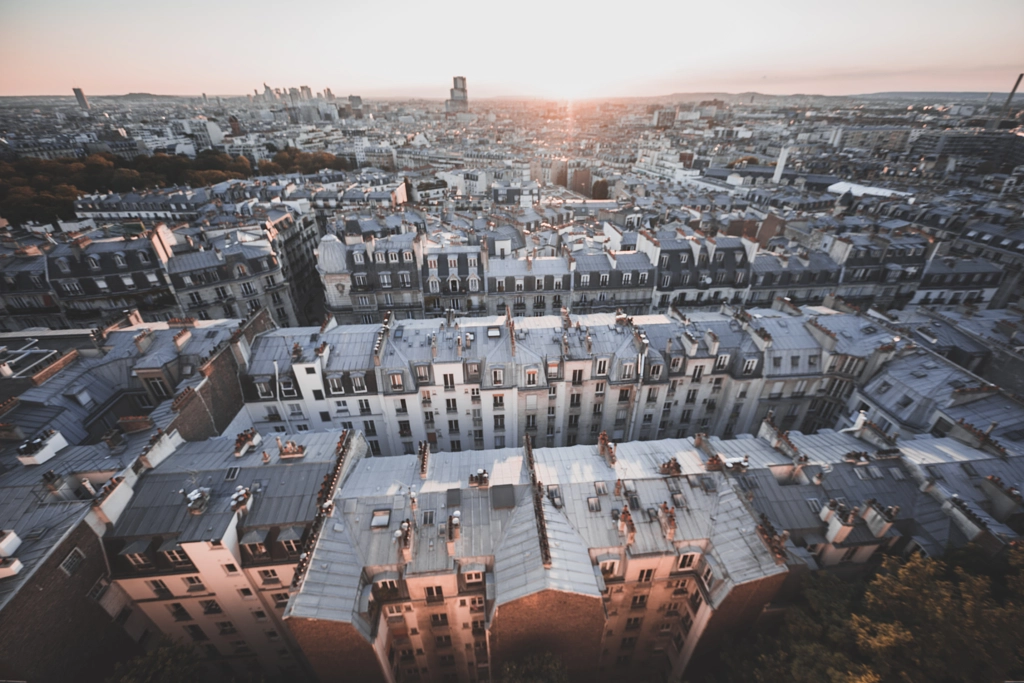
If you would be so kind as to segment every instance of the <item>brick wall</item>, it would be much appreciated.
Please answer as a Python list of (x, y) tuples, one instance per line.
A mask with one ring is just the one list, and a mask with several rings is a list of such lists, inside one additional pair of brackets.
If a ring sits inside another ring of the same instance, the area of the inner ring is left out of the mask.
[(298, 645), (321, 683), (331, 683), (335, 681), (359, 681), (363, 683), (382, 683), (386, 680), (372, 646), (351, 624), (303, 618), (287, 618), (286, 622)]
[[(98, 537), (82, 522), (51, 555), (0, 613), (0, 680), (26, 680), (32, 683), (98, 682), (110, 675), (116, 662), (140, 655), (140, 648), (87, 593), (107, 569)], [(59, 566), (76, 546), (85, 554), (85, 559), (72, 576), (66, 575)]]
[(497, 676), (505, 661), (514, 660), (529, 654), (549, 651), (560, 657), (565, 664), (573, 681), (590, 681), (597, 677), (605, 619), (602, 599), (556, 591), (543, 591), (498, 607), (491, 629), (491, 638), (493, 661), (492, 675)]
[(686, 672), (691, 674), (695, 671), (699, 671), (708, 661), (717, 660), (720, 655), (719, 649), (727, 635), (733, 635), (755, 626), (766, 605), (770, 603), (780, 591), (787, 580), (789, 573), (785, 572), (754, 582), (750, 582), (733, 587), (726, 598), (713, 613), (696, 647)]
[[(221, 350), (199, 369), (206, 377), (205, 383), (191, 396), (181, 402), (176, 418), (167, 430), (177, 429), (185, 441), (200, 441), (221, 434), (243, 407), (245, 402), (239, 377), (245, 372), (229, 346)], [(275, 328), (266, 308), (243, 325), (241, 335), (250, 343), (259, 333)]]

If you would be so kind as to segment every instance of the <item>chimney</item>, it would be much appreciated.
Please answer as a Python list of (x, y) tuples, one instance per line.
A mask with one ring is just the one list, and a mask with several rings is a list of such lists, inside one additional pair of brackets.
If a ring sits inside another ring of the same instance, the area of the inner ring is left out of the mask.
[(462, 337), (461, 335), (457, 335), (456, 339), (456, 343), (457, 357), (462, 359), (462, 352), (463, 348)]
[(899, 511), (899, 506), (892, 506), (884, 508), (873, 499), (866, 501), (864, 509), (861, 515), (868, 527), (876, 538), (882, 538), (888, 533), (892, 526), (895, 518)]
[(151, 330), (145, 329), (136, 336), (134, 338), (134, 342), (140, 354), (144, 354), (152, 344), (153, 338)]
[(437, 359), (437, 338), (435, 333), (431, 339), (431, 352), (432, 358)]
[(851, 511), (840, 505), (834, 501), (830, 501), (830, 507), (834, 502), (838, 508), (828, 521), (828, 527), (826, 533), (827, 540), (834, 545), (843, 542), (853, 529), (859, 510), (856, 506)]
[(191, 330), (184, 328), (174, 335), (173, 340), (177, 351), (181, 352), (182, 348), (188, 343), (192, 336)]
[(719, 338), (714, 332), (709, 329), (705, 331), (705, 342), (709, 348), (709, 352), (712, 357), (716, 357), (718, 355), (719, 345)]

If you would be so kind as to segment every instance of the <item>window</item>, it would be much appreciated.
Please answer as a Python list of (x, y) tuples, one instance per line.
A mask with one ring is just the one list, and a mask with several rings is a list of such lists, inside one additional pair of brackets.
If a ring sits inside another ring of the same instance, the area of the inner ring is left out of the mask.
[(208, 638), (203, 631), (200, 626), (192, 624), (184, 627), (184, 629), (194, 642), (199, 642), (208, 640)]
[(455, 388), (454, 374), (444, 374), (443, 378), (444, 387), (447, 391)]
[[(446, 400), (446, 413), (458, 413), (457, 403), (457, 399), (451, 398)], [(496, 400), (495, 404), (497, 407), (498, 403)]]
[(633, 376), (635, 368), (635, 363), (622, 363), (622, 379), (631, 379)]
[(200, 600), (198, 603), (204, 614), (209, 615), (222, 613), (222, 609), (219, 605), (216, 600)]
[(357, 375), (353, 375), (351, 378), (353, 389), (356, 392), (366, 392), (366, 386), (364, 377)]
[(146, 568), (151, 566), (151, 562), (148, 556), (143, 553), (130, 553), (125, 555), (125, 557), (132, 566), (139, 569)]
[(187, 576), (182, 578), (188, 592), (201, 592), (205, 591), (205, 586), (199, 576)]
[(630, 398), (630, 389), (620, 389), (618, 401), (621, 403), (629, 402)]
[(425, 596), (428, 603), (435, 602), (442, 602), (444, 599), (443, 590), (441, 586), (429, 586), (425, 588)]
[(401, 373), (391, 373), (390, 376), (391, 389), (394, 391), (403, 391), (403, 377)]
[(598, 359), (597, 366), (595, 374), (598, 376), (603, 376), (607, 375), (607, 359)]
[(182, 603), (172, 603), (166, 606), (172, 617), (176, 621), (190, 621), (192, 617)]
[(503, 369), (497, 368), (492, 370), (492, 381), (495, 386), (499, 386), (503, 385)]
[(536, 386), (538, 373), (534, 370), (526, 372), (526, 382), (527, 386)]
[(648, 596), (644, 594), (634, 595), (631, 601), (631, 608), (636, 609), (642, 609), (646, 608)]
[(280, 583), (280, 579), (277, 574), (276, 570), (272, 569), (259, 570), (259, 576), (261, 580), (264, 584)]
[(76, 547), (67, 555), (60, 565), (61, 570), (69, 577), (75, 573), (84, 561), (85, 557), (84, 553), (78, 548)]

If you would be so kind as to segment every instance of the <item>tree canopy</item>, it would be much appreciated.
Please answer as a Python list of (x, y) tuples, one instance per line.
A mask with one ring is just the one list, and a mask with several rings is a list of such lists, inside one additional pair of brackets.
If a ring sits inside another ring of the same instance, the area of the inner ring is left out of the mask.
[[(51, 160), (28, 157), (9, 162), (0, 161), (0, 215), (16, 225), (31, 221), (46, 223), (74, 218), (74, 202), (81, 194), (112, 191), (118, 193), (178, 185), (199, 187), (231, 180), (251, 177), (255, 172), (248, 158), (207, 150), (200, 153), (193, 159), (183, 155), (174, 156), (161, 153), (124, 159), (108, 153), (90, 155), (84, 159), (68, 158)], [(351, 164), (346, 159), (322, 152), (307, 153), (290, 148), (274, 155), (273, 161), (260, 163), (259, 173), (270, 174), (293, 172), (311, 173), (325, 168), (348, 170)]]
[(503, 663), (498, 679), (499, 683), (568, 683), (569, 678), (567, 670), (561, 659), (549, 652), (528, 655), (518, 660)]
[(111, 677), (105, 683), (191, 683), (197, 678), (199, 657), (193, 646), (165, 640), (155, 649), (126, 662), (119, 663)]
[(747, 680), (762, 683), (821, 683), (949, 683), (1021, 679), (1024, 673), (1024, 547), (1017, 547), (999, 561), (991, 561), (974, 549), (954, 554), (942, 561), (915, 555), (907, 561), (887, 557), (878, 573), (866, 583), (851, 584), (823, 571), (808, 578), (797, 606), (789, 610), (780, 629), (747, 642), (723, 648), (721, 665), (704, 680)]

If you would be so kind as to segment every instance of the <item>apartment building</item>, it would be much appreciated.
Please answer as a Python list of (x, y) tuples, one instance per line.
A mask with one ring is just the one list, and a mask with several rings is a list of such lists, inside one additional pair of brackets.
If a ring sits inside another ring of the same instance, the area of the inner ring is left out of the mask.
[(172, 187), (138, 193), (134, 192), (125, 194), (113, 193), (84, 195), (74, 202), (75, 214), (81, 219), (91, 218), (101, 222), (113, 220), (141, 220), (148, 223), (189, 221), (197, 219), (204, 208), (212, 202), (213, 198), (208, 189), (202, 188)]
[(950, 305), (963, 304), (986, 307), (994, 300), (1005, 275), (1002, 267), (990, 261), (979, 258), (964, 258), (947, 257), (931, 259), (925, 267), (921, 281), (911, 303), (917, 305)]
[(136, 308), (145, 321), (161, 321), (181, 314), (171, 283), (165, 271), (165, 263), (169, 255), (151, 233), (138, 236), (95, 238), (82, 236), (69, 243), (59, 243), (46, 253), (46, 266), (49, 282), (60, 301), (64, 315), (73, 326), (97, 326), (113, 313)]
[(757, 251), (757, 244), (741, 238), (722, 236), (707, 238), (697, 231), (687, 228), (666, 228), (656, 232), (640, 231), (637, 242), (637, 251), (648, 254), (652, 262), (657, 264), (654, 298), (656, 310), (665, 311), (671, 306), (683, 307), (715, 305), (740, 302), (745, 298), (750, 281), (750, 263)]
[(13, 253), (0, 256), (0, 271), (3, 275), (0, 279), (0, 330), (11, 331), (39, 327), (54, 329), (61, 329), (69, 326), (47, 275), (46, 258), (39, 246), (31, 245), (18, 248)]
[(489, 259), (485, 257), (484, 274), (485, 289), (484, 304), (487, 315), (503, 315), (509, 307), (515, 316), (532, 316), (557, 315), (563, 306), (571, 304), (572, 270), (571, 262), (565, 256), (549, 257), (538, 257), (534, 255), (519, 259)]
[(571, 311), (582, 313), (614, 312), (619, 309), (631, 315), (642, 315), (650, 311), (655, 270), (647, 254), (639, 251), (604, 251), (597, 253), (574, 252), (570, 257), (570, 266), (573, 272)]
[(398, 318), (422, 318), (424, 314), (424, 291), (421, 283), (423, 260), (423, 237), (416, 233), (404, 233), (347, 244), (330, 234), (321, 239), (317, 252), (317, 269), (324, 287), (326, 310), (342, 324), (369, 324), (381, 322), (387, 311), (393, 311)]
[(364, 430), (373, 454), (393, 455), (414, 452), (419, 441), (450, 451), (522, 445), (527, 434), (540, 446), (595, 444), (603, 431), (616, 441), (682, 438), (698, 432), (726, 436), (750, 432), (770, 413), (783, 427), (814, 430), (833, 426), (856, 382), (866, 381), (892, 354), (895, 332), (855, 315), (819, 312), (812, 316), (779, 301), (779, 309), (698, 313), (681, 320), (662, 315), (636, 316), (605, 314), (517, 317), (507, 316), (387, 321), (383, 324), (337, 325), (332, 319), (320, 328), (280, 329), (254, 339), (245, 380), (246, 409), (257, 428), (285, 433), (343, 428)]
[(841, 283), (836, 290), (837, 294), (849, 303), (867, 308), (873, 304), (883, 310), (891, 308), (902, 308), (913, 300), (920, 285), (930, 252), (929, 243), (924, 236), (912, 234), (900, 235), (880, 235), (848, 232), (837, 236), (827, 236), (822, 243), (822, 248), (827, 250), (832, 259), (842, 267)]
[(595, 446), (535, 448), (528, 439), (522, 447), (438, 454), (422, 443), (414, 455), (363, 459), (352, 465), (332, 500), (331, 517), (310, 540), (311, 558), (299, 571), (283, 618), (316, 675), (328, 681), (341, 666), (352, 676), (367, 681), (487, 681), (507, 662), (537, 651), (553, 651), (577, 680), (680, 681), (693, 658), (714, 648), (728, 631), (750, 623), (776, 595), (791, 572), (862, 565), (879, 553), (936, 555), (968, 538), (994, 554), (1020, 537), (1011, 527), (1019, 502), (1001, 481), (1017, 471), (1019, 457), (999, 457), (950, 438), (913, 440), (896, 448), (865, 421), (847, 434), (828, 432), (812, 436), (785, 431), (766, 419), (755, 438), (726, 440), (698, 435), (691, 439), (611, 444), (605, 437)]
[(173, 250), (175, 244), (180, 244), (186, 249), (176, 249), (167, 261), (166, 268), (178, 305), (191, 316), (203, 320), (251, 316), (265, 307), (279, 326), (296, 326), (299, 321), (292, 288), (280, 256), (273, 246), (269, 235), (258, 228), (211, 232), (198, 231), (197, 238), (182, 244), (173, 234), (166, 238)]
[(299, 652), (281, 618), (301, 553), (328, 496), (322, 483), (342, 475), (341, 465), (350, 454), (352, 437), (347, 433), (320, 433), (270, 445), (254, 430), (239, 435), (180, 444), (135, 485), (133, 497), (103, 540), (111, 570), (110, 579), (161, 633), (173, 639), (194, 643), (199, 656), (215, 675), (222, 677), (257, 674), (304, 678)]

